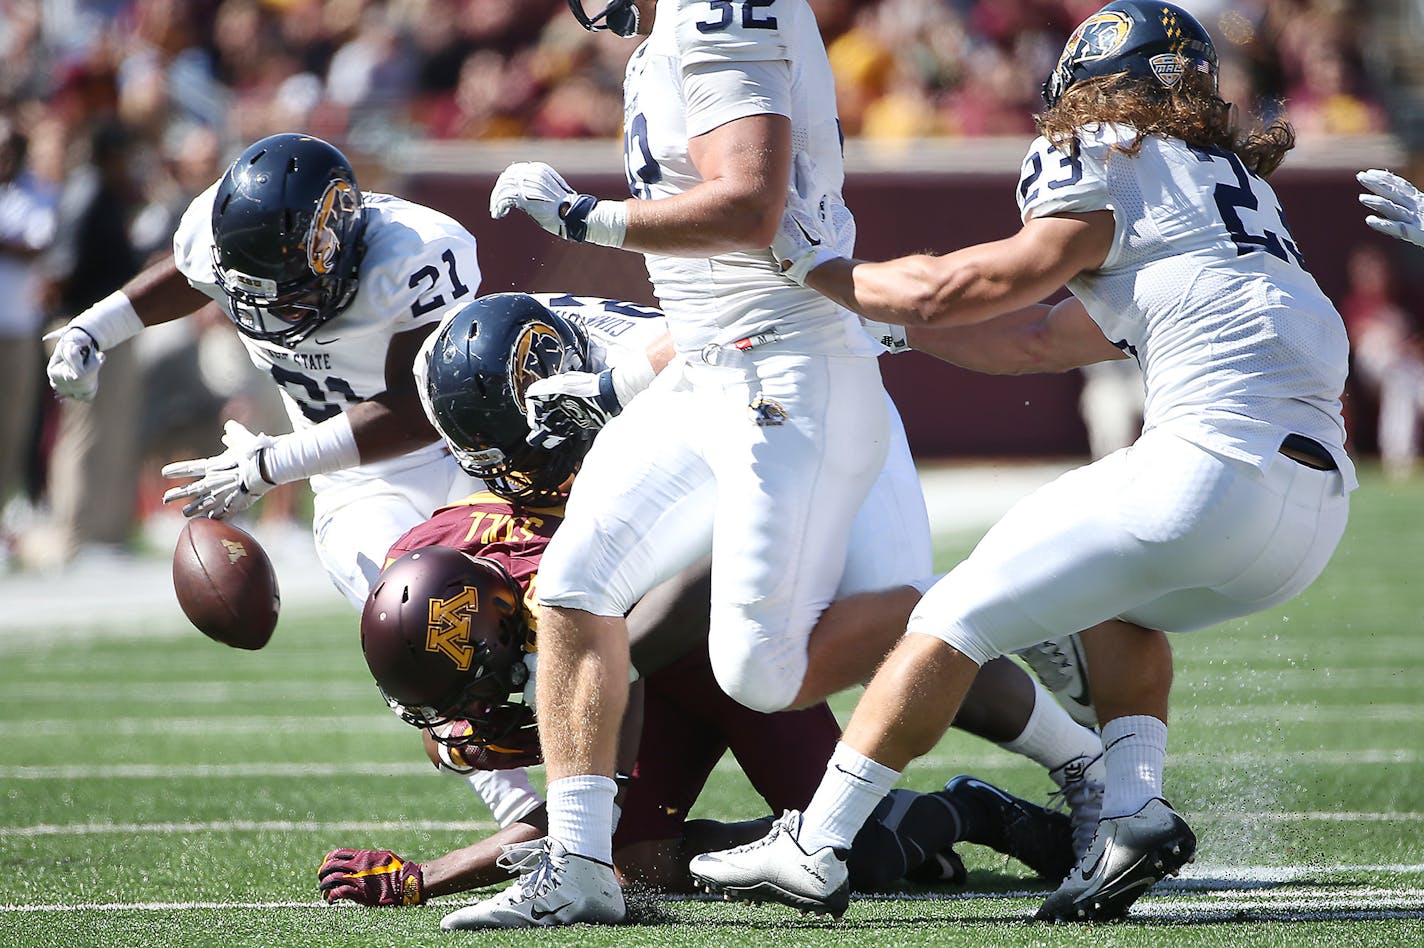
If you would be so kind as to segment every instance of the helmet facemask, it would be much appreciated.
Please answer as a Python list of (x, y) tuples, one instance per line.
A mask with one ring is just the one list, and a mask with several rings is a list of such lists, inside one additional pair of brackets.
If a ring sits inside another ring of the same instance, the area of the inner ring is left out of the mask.
[(602, 11), (590, 17), (584, 10), (581, 0), (568, 0), (568, 4), (578, 22), (587, 30), (593, 32), (606, 30), (623, 37), (631, 37), (637, 34), (640, 17), (635, 0), (610, 0)]

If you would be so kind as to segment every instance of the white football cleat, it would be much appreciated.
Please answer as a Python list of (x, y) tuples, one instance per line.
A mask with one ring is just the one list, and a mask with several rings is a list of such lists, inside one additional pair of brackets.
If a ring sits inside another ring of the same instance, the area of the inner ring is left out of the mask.
[(797, 839), (801, 825), (801, 813), (788, 810), (773, 824), (766, 837), (732, 849), (700, 855), (691, 860), (689, 868), (694, 879), (709, 891), (721, 893), (728, 898), (751, 901), (774, 901), (811, 913), (827, 914), (839, 918), (847, 908), (849, 897), (848, 872), (844, 855), (828, 846), (807, 854)]
[(546, 838), (505, 847), (497, 862), (501, 867), (519, 872), (519, 877), (507, 888), (490, 899), (449, 913), (441, 921), (442, 930), (542, 927), (581, 923), (616, 924), (624, 921), (626, 913), (623, 894), (611, 865), (569, 852), (557, 840)]
[(1079, 634), (1075, 633), (1066, 637), (1048, 641), (1015, 651), (1028, 665), (1047, 690), (1051, 692), (1074, 720), (1084, 727), (1095, 728), (1098, 724), (1096, 712), (1093, 706), (1085, 658)]

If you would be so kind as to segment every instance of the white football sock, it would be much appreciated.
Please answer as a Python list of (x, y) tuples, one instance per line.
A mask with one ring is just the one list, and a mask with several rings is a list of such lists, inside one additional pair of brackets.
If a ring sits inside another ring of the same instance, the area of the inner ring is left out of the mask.
[(614, 800), (618, 788), (611, 778), (593, 775), (578, 775), (553, 781), (547, 784), (548, 836), (561, 842), (568, 851), (611, 865)]
[(1101, 817), (1110, 818), (1133, 814), (1152, 799), (1162, 796), (1163, 769), (1167, 742), (1167, 725), (1157, 718), (1146, 714), (1120, 717), (1109, 722), (1101, 729), (1107, 778)]
[[(1061, 788), (1070, 775), (1070, 769), (1064, 765), (1082, 759), (1084, 768), (1101, 770), (1102, 742), (1095, 732), (1078, 724), (1036, 679), (1033, 683), (1035, 698), (1034, 706), (1021, 734), (1014, 739), (1000, 744), (1006, 750), (1025, 756), (1047, 768), (1056, 784)], [(1104, 779), (1099, 772), (1096, 778), (1100, 783)]]
[(849, 851), (852, 841), (880, 801), (893, 787), (900, 776), (899, 772), (879, 764), (839, 741), (827, 766), (826, 773), (803, 817), (798, 841), (807, 854), (828, 846)]

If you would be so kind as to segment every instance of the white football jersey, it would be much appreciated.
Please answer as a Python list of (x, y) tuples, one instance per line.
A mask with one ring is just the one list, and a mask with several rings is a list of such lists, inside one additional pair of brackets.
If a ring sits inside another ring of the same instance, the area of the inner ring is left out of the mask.
[(589, 342), (586, 370), (595, 373), (617, 365), (631, 354), (645, 351), (655, 342), (664, 336), (669, 327), (661, 310), (644, 305), (595, 297), (587, 297), (564, 294), (537, 293), (530, 295), (542, 304), (582, 329)]
[[(681, 194), (703, 181), (689, 154), (688, 141), (736, 119), (761, 114), (781, 114), (791, 118), (795, 164), (789, 199), (817, 205), (824, 198), (844, 216), (842, 194), (844, 173), (833, 77), (815, 18), (806, 0), (658, 0), (653, 31), (630, 59), (625, 78), (625, 165), (631, 191), (636, 198), (655, 199)], [(743, 339), (789, 351), (879, 353), (852, 314), (783, 276), (768, 247), (703, 258), (646, 254), (648, 272), (680, 353), (695, 354), (708, 345), (733, 346)]]
[[(437, 322), (476, 297), (481, 278), (474, 237), (455, 220), (437, 211), (384, 193), (364, 193), (366, 223), (357, 292), (348, 307), (292, 348), (238, 334), (254, 365), (268, 374), (278, 386), (295, 430), (307, 428), (386, 390), (385, 365), (390, 338), (400, 333)], [(174, 237), (174, 259), (192, 286), (214, 299), (231, 316), (228, 299), (215, 280), (211, 215), (217, 183), (191, 202)], [(413, 459), (444, 453), (439, 441), (403, 457), (312, 478), (313, 489), (321, 490), (328, 482), (377, 477), (408, 467)]]
[(1340, 397), (1347, 372), (1348, 344), (1341, 317), (1310, 275), (1270, 185), (1246, 169), (1240, 158), (1221, 149), (1196, 149), (1177, 139), (1148, 135), (1134, 157), (1113, 148), (1133, 141), (1133, 129), (1108, 125), (1082, 134), (1078, 154), (1068, 155), (1041, 137), (1029, 147), (1017, 192), (1023, 218), (1111, 210), (1116, 220), (1116, 238), (1101, 269), (1081, 274), (1067, 284), (1108, 338), (1140, 363), (1146, 391), (1144, 430), (1163, 428), (1220, 455), (1263, 467), (1276, 456), (1283, 434), (1294, 432), (1315, 439), (1331, 451), (1350, 489), (1356, 484), (1346, 451)]

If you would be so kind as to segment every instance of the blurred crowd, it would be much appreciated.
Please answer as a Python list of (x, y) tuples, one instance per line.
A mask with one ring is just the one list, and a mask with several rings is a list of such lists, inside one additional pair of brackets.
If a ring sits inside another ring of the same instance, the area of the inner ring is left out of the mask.
[[(107, 107), (135, 132), (157, 143), (191, 123), (219, 130), (229, 140), (250, 141), (276, 128), (305, 128), (330, 139), (372, 146), (403, 137), (482, 140), (515, 137), (570, 138), (616, 136), (620, 130), (622, 69), (635, 43), (583, 32), (559, 0), (3, 0), (0, 97), (11, 104), (45, 102), (63, 117)], [(848, 134), (876, 137), (1017, 134), (1027, 131), (1040, 86), (1073, 26), (1101, 4), (1094, 0), (808, 0), (817, 13), (837, 76), (841, 114)], [(1348, 0), (1183, 0), (1220, 40), (1225, 96), (1245, 108), (1273, 114), (1284, 100), (1301, 131), (1349, 135), (1382, 130), (1384, 116), (1362, 82), (1361, 17)]]
[[(277, 130), (308, 130), (349, 150), (361, 173), (390, 144), (417, 139), (597, 138), (620, 135), (622, 72), (636, 43), (582, 31), (561, 0), (0, 0), (0, 374), (7, 394), (0, 402), (0, 561), (59, 564), (85, 549), (123, 548), (161, 493), (156, 462), (215, 450), (219, 412), (271, 429), (284, 426), (270, 386), (263, 386), (215, 309), (108, 353), (101, 398), (93, 405), (57, 404), (47, 394), (40, 335), (105, 295), (168, 248), (179, 214), (242, 145)], [(825, 34), (846, 134), (870, 138), (1021, 135), (1030, 132), (1040, 86), (1073, 26), (1101, 4), (1096, 0), (810, 0)], [(1385, 114), (1365, 83), (1357, 5), (1344, 0), (1179, 0), (1207, 23), (1221, 47), (1223, 96), (1265, 119), (1285, 111), (1303, 135), (1356, 135), (1384, 130)], [(1405, 315), (1404, 338), (1412, 340), (1414, 320)], [(263, 505), (283, 517), (282, 502)]]

